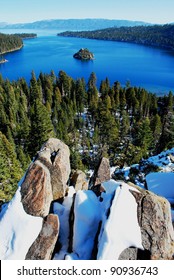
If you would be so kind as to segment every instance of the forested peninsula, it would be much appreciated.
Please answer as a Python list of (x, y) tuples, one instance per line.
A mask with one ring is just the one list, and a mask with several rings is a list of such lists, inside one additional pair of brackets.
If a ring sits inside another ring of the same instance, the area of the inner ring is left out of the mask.
[(17, 50), (22, 48), (23, 47), (23, 43), (22, 38), (18, 37), (20, 36), (14, 35), (9, 35), (0, 33), (0, 55)]
[(165, 48), (174, 50), (174, 25), (172, 24), (168, 24), (164, 25), (143, 26), (127, 27), (123, 27), (115, 28), (117, 27), (103, 29), (92, 31), (82, 31), (74, 32), (68, 31), (57, 34), (58, 36), (71, 37), (75, 37), (92, 39), (105, 40), (133, 43), (147, 45), (149, 46)]
[[(0, 33), (0, 55), (2, 55), (6, 53), (18, 50), (22, 48), (23, 46), (23, 39), (27, 39), (36, 38), (37, 36), (37, 34), (33, 33), (24, 33), (14, 34), (12, 35)], [(3, 57), (0, 59), (0, 63), (3, 63), (7, 61), (3, 58)]]

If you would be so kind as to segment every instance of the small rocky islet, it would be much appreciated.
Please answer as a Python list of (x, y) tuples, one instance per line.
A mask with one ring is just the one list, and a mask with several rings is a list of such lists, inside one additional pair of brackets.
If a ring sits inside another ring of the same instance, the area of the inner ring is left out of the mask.
[(91, 52), (86, 48), (81, 48), (78, 52), (73, 55), (74, 58), (77, 59), (85, 61), (92, 60), (94, 59), (94, 54)]

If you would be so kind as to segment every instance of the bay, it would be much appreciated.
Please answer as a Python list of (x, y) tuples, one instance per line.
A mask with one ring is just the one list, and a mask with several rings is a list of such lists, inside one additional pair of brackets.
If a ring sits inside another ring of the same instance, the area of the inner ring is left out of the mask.
[[(57, 31), (53, 30), (28, 30), (29, 33), (33, 32), (38, 34), (38, 38), (24, 40), (24, 47), (19, 51), (4, 55), (8, 62), (0, 65), (0, 72), (5, 80), (6, 78), (12, 81), (24, 77), (29, 83), (31, 76), (31, 70), (35, 71), (37, 78), (41, 71), (44, 73), (49, 73), (52, 69), (57, 76), (60, 70), (62, 70), (75, 79), (83, 77), (87, 80), (92, 72), (95, 72), (97, 77), (97, 85), (99, 86), (100, 82), (107, 77), (109, 78), (111, 84), (118, 80), (123, 87), (128, 80), (133, 86), (143, 87), (148, 90), (160, 94), (167, 94), (170, 90), (174, 92), (174, 52), (168, 50), (127, 43), (74, 38), (68, 38), (56, 36)], [(87, 48), (94, 53), (95, 60), (86, 62), (80, 61), (73, 58), (73, 54), (81, 48)], [(7, 30), (3, 33), (19, 33), (26, 32), (26, 30)]]

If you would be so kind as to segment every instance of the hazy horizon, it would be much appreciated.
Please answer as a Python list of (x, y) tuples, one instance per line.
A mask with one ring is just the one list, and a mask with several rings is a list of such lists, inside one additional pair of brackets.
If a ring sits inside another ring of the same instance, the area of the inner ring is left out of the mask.
[(79, 0), (74, 0), (71, 2), (68, 0), (61, 1), (63, 0), (29, 0), (5, 0), (1, 5), (0, 18), (0, 22), (3, 22), (11, 24), (23, 23), (30, 23), (43, 20), (60, 19), (84, 19), (88, 18), (95, 19), (97, 18), (102, 19), (129, 20), (134, 21), (141, 21), (154, 24), (161, 24), (170, 23), (174, 22), (174, 17), (173, 13), (174, 9), (174, 1), (172, 0), (125, 0), (120, 1), (120, 0), (94, 0), (83, 1)]

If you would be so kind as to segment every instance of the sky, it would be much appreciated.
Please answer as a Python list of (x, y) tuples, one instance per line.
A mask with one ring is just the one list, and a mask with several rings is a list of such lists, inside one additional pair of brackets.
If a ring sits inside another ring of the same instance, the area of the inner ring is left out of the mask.
[(135, 20), (148, 22), (153, 23), (169, 23), (174, 22), (174, 0), (84, 0), (86, 1), (80, 0), (0, 0), (0, 22), (19, 23), (32, 22), (45, 19), (57, 19), (80, 18), (99, 18), (116, 19)]

